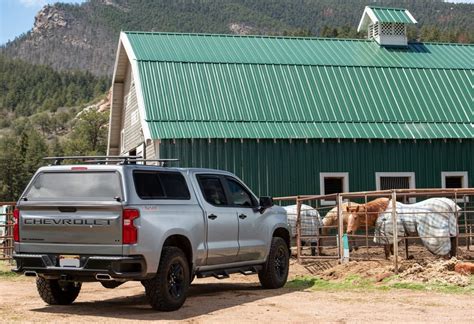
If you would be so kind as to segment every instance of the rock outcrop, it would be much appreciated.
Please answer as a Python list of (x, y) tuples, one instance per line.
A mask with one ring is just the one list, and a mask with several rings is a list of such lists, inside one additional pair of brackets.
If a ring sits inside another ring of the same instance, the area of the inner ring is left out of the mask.
[(232, 34), (241, 35), (246, 35), (255, 34), (256, 29), (253, 27), (249, 25), (247, 25), (243, 23), (230, 23), (228, 26), (228, 27)]
[(50, 31), (63, 28), (68, 28), (69, 24), (66, 12), (62, 10), (56, 6), (52, 5), (46, 5), (39, 11), (35, 17), (35, 22), (32, 31), (33, 35), (42, 35), (46, 34)]

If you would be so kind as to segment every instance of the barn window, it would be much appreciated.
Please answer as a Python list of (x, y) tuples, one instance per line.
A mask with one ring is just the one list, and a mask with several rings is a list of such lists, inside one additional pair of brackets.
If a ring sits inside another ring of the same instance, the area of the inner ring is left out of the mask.
[[(320, 191), (321, 195), (327, 195), (336, 193), (349, 192), (349, 177), (347, 172), (341, 172), (339, 173), (320, 173)], [(337, 202), (334, 200), (321, 200), (321, 205), (331, 205)]]
[(128, 102), (129, 98), (129, 94), (131, 93), (127, 93), (124, 97), (124, 107), (127, 107)]
[[(376, 172), (376, 190), (381, 190), (404, 189), (415, 189), (415, 172)], [(413, 203), (416, 202), (416, 198), (410, 198), (409, 202)], [(404, 202), (408, 202), (403, 199), (396, 199)]]
[(443, 172), (441, 173), (442, 177), (441, 182), (442, 180), (442, 188), (467, 188), (468, 186), (468, 172), (464, 171), (462, 172)]
[(379, 190), (404, 189), (415, 189), (415, 172), (376, 172), (376, 189)]
[[(441, 178), (442, 188), (467, 188), (468, 186), (468, 172), (466, 171), (460, 171), (458, 172), (442, 172), (441, 174)], [(460, 202), (464, 201), (462, 197), (459, 197), (456, 201)]]
[(125, 140), (124, 129), (122, 129), (120, 133), (120, 137), (121, 149), (122, 154), (125, 150)]
[(139, 120), (139, 114), (138, 110), (136, 110), (132, 112), (130, 116), (131, 120), (131, 124), (132, 126), (136, 124)]

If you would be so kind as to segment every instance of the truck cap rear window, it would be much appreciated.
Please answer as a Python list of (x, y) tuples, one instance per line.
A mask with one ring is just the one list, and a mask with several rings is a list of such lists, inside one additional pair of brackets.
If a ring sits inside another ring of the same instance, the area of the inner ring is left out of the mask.
[(82, 201), (111, 201), (118, 198), (123, 199), (119, 174), (113, 171), (107, 172), (81, 172), (74, 171), (70, 172), (44, 172), (39, 174), (34, 180), (27, 192), (23, 197), (30, 201), (54, 200), (63, 201), (79, 200)]

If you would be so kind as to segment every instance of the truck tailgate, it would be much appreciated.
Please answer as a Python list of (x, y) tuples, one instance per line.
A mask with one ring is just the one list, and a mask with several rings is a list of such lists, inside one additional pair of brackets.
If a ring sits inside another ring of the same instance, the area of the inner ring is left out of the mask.
[(29, 243), (41, 245), (61, 245), (57, 248), (64, 253), (73, 252), (78, 249), (72, 248), (76, 245), (85, 245), (84, 254), (90, 254), (99, 253), (97, 245), (107, 245), (110, 253), (110, 246), (117, 246), (116, 252), (122, 252), (122, 205), (118, 204), (89, 206), (85, 205), (75, 206), (73, 205), (53, 207), (49, 206), (24, 206), (20, 210), (20, 252), (22, 246), (27, 247)]

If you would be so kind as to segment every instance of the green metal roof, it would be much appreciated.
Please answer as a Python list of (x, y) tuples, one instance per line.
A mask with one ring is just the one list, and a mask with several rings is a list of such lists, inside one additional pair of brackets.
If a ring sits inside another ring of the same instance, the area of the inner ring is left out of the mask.
[(413, 23), (412, 19), (407, 13), (407, 9), (397, 8), (391, 8), (381, 7), (369, 6), (373, 13), (376, 17), (379, 22), (403, 23), (409, 24)]
[(474, 112), (472, 100), (472, 87), (474, 47), (448, 44), (412, 44), (405, 50), (379, 47), (375, 42), (367, 41), (288, 38), (146, 33), (126, 33), (136, 58), (147, 122), (153, 138), (383, 138), (392, 139), (433, 138), (474, 138)]
[(472, 139), (474, 131), (472, 125), (461, 123), (379, 123), (335, 122), (328, 123), (308, 122), (289, 122), (285, 123), (271, 122), (249, 122), (221, 121), (217, 122), (211, 121), (159, 121), (150, 123), (151, 131), (155, 138), (165, 139), (210, 138), (245, 139), (249, 138), (260, 139), (302, 139), (317, 138), (328, 139), (332, 138), (349, 139), (432, 139), (452, 138)]
[(137, 60), (142, 61), (182, 62), (195, 63), (223, 63), (305, 65), (369, 66), (392, 67), (433, 68), (473, 68), (473, 46), (456, 44), (432, 44), (412, 43), (406, 48), (392, 48), (379, 46), (375, 41), (320, 38), (301, 38), (281, 37), (192, 34), (148, 33), (126, 32)]

